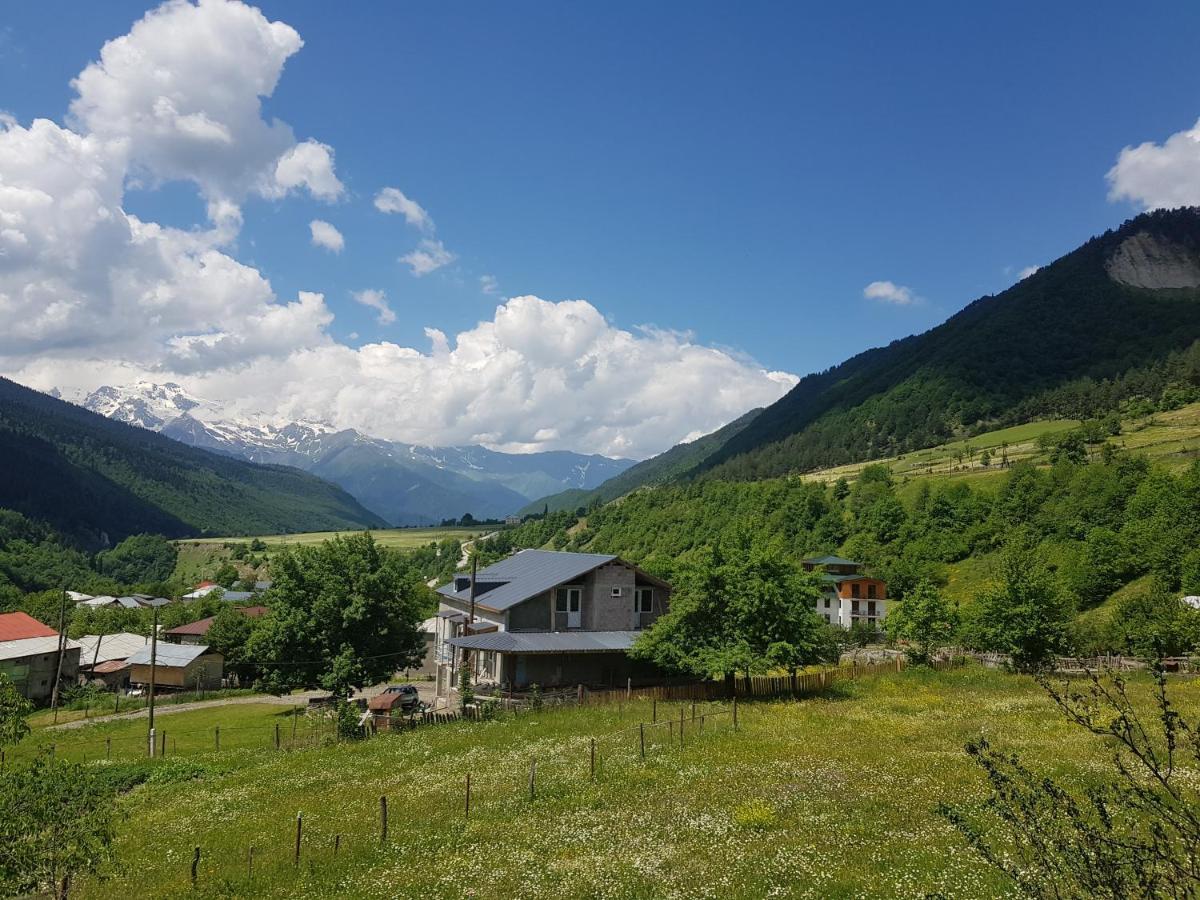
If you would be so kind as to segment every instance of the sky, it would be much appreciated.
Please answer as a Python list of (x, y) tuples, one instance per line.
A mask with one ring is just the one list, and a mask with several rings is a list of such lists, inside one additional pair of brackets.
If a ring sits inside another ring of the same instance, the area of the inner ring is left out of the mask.
[(567, 449), (643, 458), (781, 397), (801, 376), (930, 326), (1146, 208), (1200, 203), (1200, 74), (1193, 62), (1200, 7), (1192, 4), (1029, 4), (532, 3), (374, 4), (188, 2), (86, 4), (45, 0), (0, 11), (0, 322), (0, 374), (72, 397), (103, 384), (174, 381), (240, 418), (318, 420), (387, 438), (430, 444), (482, 443), (503, 450)]

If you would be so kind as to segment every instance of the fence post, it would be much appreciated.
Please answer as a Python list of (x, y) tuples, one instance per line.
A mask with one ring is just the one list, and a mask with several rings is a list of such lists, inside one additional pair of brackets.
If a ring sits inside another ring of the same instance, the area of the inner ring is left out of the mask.
[(593, 736), (590, 743), (590, 774), (591, 780), (595, 781), (596, 755), (596, 741)]
[(191, 865), (190, 878), (192, 886), (195, 887), (197, 880), (197, 871), (201, 856), (201, 850), (199, 846), (195, 846)]
[(298, 811), (296, 819), (296, 826), (294, 850), (294, 865), (298, 865), (300, 860), (302, 833), (302, 812)]
[(248, 853), (248, 880), (252, 881), (253, 877), (254, 854), (255, 850), (254, 846), (250, 845)]
[(631, 692), (632, 688), (631, 685), (632, 681), (631, 677), (627, 677), (626, 699), (628, 700), (631, 699)]
[(162, 733), (162, 740), (160, 756), (166, 757), (167, 753), (167, 731), (164, 729)]
[(215, 726), (215, 750), (218, 751), (220, 750), (220, 725)]
[(640, 739), (640, 753), (643, 760), (645, 759), (645, 738), (644, 723), (639, 723)]
[(380, 802), (381, 832), (381, 844), (386, 844), (388, 835), (388, 814), (387, 799), (385, 795), (380, 795)]
[(655, 723), (657, 722), (657, 698), (652, 699), (652, 722)]
[(274, 726), (274, 735), (275, 749), (278, 750), (280, 749), (280, 730), (278, 721)]
[(903, 660), (903, 656), (897, 656), (896, 661), (896, 669), (897, 673), (902, 672)]
[[(106, 736), (106, 759), (109, 759), (111, 756), (111, 736)], [(0, 769), (2, 769), (2, 764), (0, 764)]]
[(680, 721), (679, 730), (680, 748), (683, 749), (684, 745), (684, 727), (685, 721), (684, 710), (681, 706), (680, 713)]
[(531, 762), (529, 780), (529, 784), (530, 800), (533, 801), (536, 795), (535, 791), (536, 771), (536, 758), (532, 758)]
[(577, 684), (577, 704), (582, 706), (584, 701), (584, 687), (582, 683)]
[(334, 855), (336, 856), (340, 849), (340, 841), (341, 837), (340, 833), (335, 834)]
[(469, 819), (471, 800), (471, 775), (469, 771), (466, 775), (465, 788), (465, 801), (464, 818)]
[(293, 749), (295, 744), (296, 730), (298, 718), (299, 706), (293, 706), (293, 719), (291, 740)]
[(738, 728), (737, 697), (735, 693), (732, 705), (732, 711), (733, 727), (736, 732)]

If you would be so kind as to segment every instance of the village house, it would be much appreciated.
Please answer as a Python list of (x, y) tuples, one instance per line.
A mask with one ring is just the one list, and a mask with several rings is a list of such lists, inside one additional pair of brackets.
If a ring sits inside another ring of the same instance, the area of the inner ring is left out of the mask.
[(63, 637), (61, 667), (59, 658), (60, 642), (59, 633), (23, 612), (0, 613), (0, 674), (6, 674), (21, 695), (34, 702), (47, 702), (52, 698), (57, 673), (61, 675), (61, 684), (74, 684), (77, 678), (80, 656), (80, 644)]
[[(177, 644), (203, 644), (216, 616), (209, 616), (193, 622), (164, 631), (163, 635), (167, 640)], [(234, 607), (237, 611), (249, 618), (258, 618), (266, 614), (268, 608), (264, 606), (251, 606), (247, 607)]]
[(888, 612), (890, 601), (887, 596), (886, 583), (863, 572), (863, 564), (833, 555), (826, 555), (802, 560), (803, 570), (810, 572), (818, 571), (827, 586), (822, 598), (816, 602), (816, 609), (826, 622), (848, 628), (856, 624), (881, 625)]
[(627, 653), (640, 633), (668, 609), (671, 586), (614, 556), (537, 550), (523, 550), (476, 573), (473, 605), (471, 574), (457, 574), (452, 582), (438, 589), (441, 599), (435, 638), (439, 696), (455, 683), (463, 652), (469, 652), (478, 681), (510, 688), (522, 689), (534, 683), (544, 687), (575, 684), (606, 686), (653, 680), (659, 673), (650, 666), (631, 659)]
[(128, 687), (130, 667), (127, 658), (149, 645), (151, 638), (133, 633), (116, 633), (106, 635), (85, 635), (77, 640), (82, 647), (79, 668), (81, 682), (103, 683), (106, 688), (113, 690)]
[[(221, 688), (224, 658), (220, 653), (210, 652), (208, 646), (201, 644), (180, 645), (159, 641), (155, 650), (154, 683), (157, 689), (194, 690), (198, 688), (205, 690)], [(147, 646), (128, 658), (130, 669), (130, 682), (134, 684), (147, 685), (151, 682), (151, 647)]]

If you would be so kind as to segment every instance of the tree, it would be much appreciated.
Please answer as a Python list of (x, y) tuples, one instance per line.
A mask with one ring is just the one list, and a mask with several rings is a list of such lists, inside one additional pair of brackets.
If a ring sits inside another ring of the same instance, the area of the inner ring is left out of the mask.
[(104, 874), (113, 858), (111, 845), (115, 834), (116, 809), (110, 787), (90, 767), (55, 761), (42, 752), (28, 768), (11, 769), (0, 777), (0, 895), (10, 896), (51, 891), (55, 897), (66, 897), (71, 878), (84, 874)]
[(970, 632), (979, 648), (1010, 654), (1014, 668), (1020, 671), (1034, 671), (1046, 665), (1057, 654), (1066, 648), (1072, 608), (1041, 562), (1032, 539), (1028, 534), (1018, 533), (1010, 541), (1002, 556), (1000, 581), (984, 590), (976, 601), (976, 613)]
[(1196, 648), (1200, 643), (1200, 611), (1187, 606), (1172, 592), (1145, 590), (1131, 593), (1121, 598), (1108, 623), (1104, 642), (1112, 650), (1153, 660), (1180, 655)]
[(1061, 713), (1072, 723), (1116, 746), (1107, 780), (1081, 789), (1032, 770), (1015, 755), (995, 749), (984, 739), (967, 745), (967, 751), (986, 774), (992, 794), (982, 806), (987, 823), (960, 807), (943, 805), (940, 810), (986, 861), (1009, 877), (1025, 895), (1042, 898), (1195, 897), (1200, 889), (1200, 797), (1192, 776), (1200, 762), (1199, 723), (1186, 719), (1171, 702), (1162, 669), (1155, 667), (1153, 713), (1145, 716), (1136, 709), (1120, 676), (1108, 680), (1089, 672), (1089, 686), (1081, 691), (1069, 681), (1057, 686), (1043, 679), (1042, 684)]
[(0, 672), (0, 747), (16, 744), (28, 734), (30, 729), (26, 718), (33, 708), (32, 703), (18, 693), (15, 686), (7, 674)]
[(237, 568), (232, 563), (226, 562), (219, 567), (212, 580), (223, 587), (231, 590), (238, 580), (240, 576)]
[(744, 536), (732, 547), (706, 548), (682, 564), (677, 574), (670, 610), (634, 643), (633, 655), (667, 669), (702, 677), (723, 676), (729, 680), (737, 671), (748, 674), (780, 668), (792, 669), (836, 657), (836, 648), (822, 619), (815, 612), (816, 603), (824, 595), (820, 579), (803, 571), (775, 551), (752, 548)]
[(884, 621), (884, 627), (891, 638), (908, 643), (905, 649), (908, 658), (915, 664), (926, 664), (930, 662), (938, 650), (952, 642), (958, 623), (958, 612), (932, 583), (922, 579), (888, 615)]
[(272, 562), (273, 586), (271, 608), (254, 629), (246, 653), (260, 665), (259, 688), (278, 695), (297, 688), (322, 688), (341, 698), (356, 689), (381, 681), (399, 669), (417, 666), (426, 648), (418, 624), (432, 609), (432, 597), (416, 572), (408, 567), (401, 555), (380, 547), (369, 533), (331, 539), (319, 545), (290, 548)]
[(234, 672), (242, 682), (254, 678), (255, 667), (248, 657), (247, 646), (253, 630), (253, 622), (240, 608), (224, 605), (216, 614), (206, 636), (205, 640), (211, 649), (223, 655), (226, 671)]

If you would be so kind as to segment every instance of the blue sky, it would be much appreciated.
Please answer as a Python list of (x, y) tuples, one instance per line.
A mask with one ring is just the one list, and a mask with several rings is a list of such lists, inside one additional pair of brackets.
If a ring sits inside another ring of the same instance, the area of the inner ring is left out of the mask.
[[(619, 329), (645, 324), (693, 333), (696, 342), (748, 355), (768, 369), (802, 374), (837, 363), (858, 351), (930, 327), (980, 295), (1002, 291), (1026, 267), (1045, 263), (1151, 203), (1110, 202), (1105, 177), (1123, 147), (1164, 139), (1195, 124), (1200, 108), (1195, 52), (1200, 6), (1180, 4), (892, 4), (862, 5), (601, 3), (344, 4), (263, 2), (262, 13), (299, 31), (305, 47), (290, 58), (263, 112), (332, 147), (345, 194), (334, 203), (305, 195), (246, 199), (234, 256), (263, 272), (280, 298), (321, 291), (335, 316), (328, 333), (349, 347), (381, 340), (425, 350), (427, 326), (453, 335), (491, 317), (500, 298), (532, 294), (547, 300), (585, 299)], [(24, 124), (40, 115), (63, 123), (74, 76), (149, 8), (146, 4), (45, 2), (6, 7), (0, 49), (0, 107)], [(423, 236), (397, 215), (384, 216), (370, 202), (384, 186), (396, 186), (427, 211), (455, 262), (417, 279), (399, 259)], [(188, 229), (204, 221), (204, 202), (190, 183), (127, 191), (124, 208), (142, 218)], [(344, 235), (345, 249), (336, 255), (310, 246), (308, 222), (328, 220)], [(367, 287), (385, 292), (396, 319), (385, 325), (349, 295)], [(908, 288), (917, 301), (900, 305), (864, 297), (864, 287), (878, 280)], [(479, 290), (483, 275), (496, 278), (498, 294)]]

